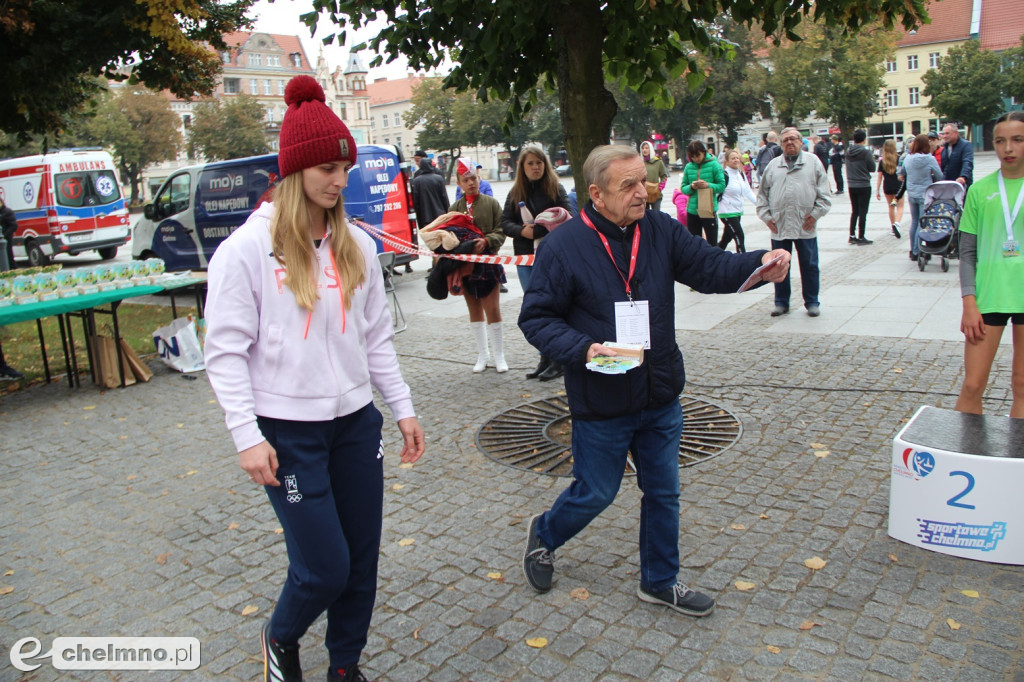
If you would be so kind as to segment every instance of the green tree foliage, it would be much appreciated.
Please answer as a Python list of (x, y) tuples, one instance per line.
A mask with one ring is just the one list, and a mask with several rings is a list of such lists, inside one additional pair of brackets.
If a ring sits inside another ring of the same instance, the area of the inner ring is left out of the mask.
[[(385, 27), (368, 44), (389, 61), (404, 55), (413, 69), (434, 69), (450, 58), (457, 64), (444, 79), (445, 86), (511, 101), (509, 115), (517, 120), (536, 102), (536, 84), (543, 79), (547, 86), (557, 88), (566, 147), (573, 164), (580, 165), (594, 146), (607, 143), (618, 105), (606, 86), (606, 76), (615, 81), (622, 80), (650, 103), (671, 104), (667, 84), (687, 72), (690, 85), (697, 86), (703, 77), (696, 60), (698, 52), (719, 58), (727, 48), (714, 33), (713, 22), (725, 12), (741, 23), (759, 22), (766, 34), (790, 35), (805, 16), (856, 31), (867, 19), (900, 20), (908, 29), (925, 19), (924, 0), (797, 0), (767, 3), (756, 0), (729, 0), (662, 2), (651, 0), (638, 4), (631, 0), (445, 0), (406, 0), (398, 4), (389, 0), (314, 0), (314, 9), (326, 12), (339, 27), (338, 38), (344, 43), (348, 27), (359, 28), (371, 21), (386, 18)], [(302, 18), (315, 26), (316, 12)], [(378, 65), (385, 60), (379, 56), (371, 65)], [(472, 56), (461, 63), (459, 54)]]
[[(463, 144), (473, 144), (465, 138), (465, 130), (456, 122), (456, 104), (460, 99), (463, 103), (463, 110), (468, 109), (472, 97), (467, 93), (456, 93), (452, 90), (445, 90), (439, 78), (426, 78), (413, 88), (411, 99), (412, 106), (403, 114), (403, 119), (409, 129), (419, 125), (423, 128), (417, 135), (417, 146), (424, 149), (430, 149), (447, 152), (452, 159), (460, 157)], [(449, 164), (447, 182), (450, 178), (453, 164)]]
[(767, 99), (764, 90), (766, 68), (755, 59), (753, 37), (749, 28), (726, 17), (719, 21), (721, 37), (735, 45), (735, 49), (726, 55), (715, 59), (705, 60), (708, 73), (705, 83), (712, 92), (712, 96), (698, 106), (697, 117), (702, 124), (722, 132), (728, 147), (735, 147), (739, 128), (749, 123), (756, 113), (768, 113)]
[(204, 100), (196, 105), (191, 129), (189, 133), (189, 141), (195, 151), (210, 160), (232, 159), (268, 153), (269, 149), (265, 132), (265, 108), (250, 94), (239, 94), (227, 99)]
[(807, 23), (802, 29), (802, 40), (773, 47), (770, 51), (772, 70), (767, 82), (768, 92), (772, 95), (777, 115), (785, 125), (796, 125), (813, 113), (834, 123), (849, 137), (855, 127), (863, 126), (871, 113), (867, 103), (876, 101), (879, 90), (884, 86), (884, 58), (895, 50), (895, 32), (881, 24), (869, 24), (856, 34), (846, 34), (836, 28), (823, 24)]
[(217, 53), (207, 47), (224, 48), (222, 35), (250, 25), (245, 13), (255, 0), (132, 0), (4, 0), (0, 14), (0, 62), (3, 66), (3, 96), (0, 100), (0, 130), (9, 133), (54, 133), (64, 128), (97, 90), (95, 76), (124, 77), (120, 70), (133, 63), (132, 77), (157, 90), (166, 88), (181, 98), (213, 93), (221, 66)]
[(1010, 49), (1002, 53), (1004, 64), (1002, 87), (1004, 97), (1013, 98), (1019, 103), (1024, 103), (1024, 36), (1022, 35), (1021, 46)]
[(131, 185), (131, 204), (140, 203), (140, 174), (148, 165), (175, 158), (182, 140), (179, 129), (180, 119), (171, 109), (167, 98), (140, 85), (114, 89), (101, 96), (94, 115), (84, 120), (79, 127), (81, 138), (111, 149), (120, 169), (122, 179)]
[(990, 121), (1004, 111), (1002, 88), (1005, 82), (1000, 70), (1001, 60), (999, 56), (986, 50), (981, 50), (979, 40), (970, 40), (950, 48), (947, 54), (939, 59), (938, 68), (928, 70), (922, 77), (925, 87), (921, 94), (930, 98), (929, 108), (939, 117), (969, 125), (980, 124)]

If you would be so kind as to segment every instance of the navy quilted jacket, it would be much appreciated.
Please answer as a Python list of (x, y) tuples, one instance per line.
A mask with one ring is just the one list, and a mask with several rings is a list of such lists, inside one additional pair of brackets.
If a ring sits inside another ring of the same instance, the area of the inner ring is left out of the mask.
[(596, 227), (606, 236), (621, 275), (616, 272), (598, 235), (577, 216), (560, 226), (541, 242), (532, 272), (530, 290), (525, 294), (518, 324), (529, 342), (545, 355), (563, 364), (570, 410), (574, 418), (597, 419), (621, 416), (677, 400), (685, 384), (683, 360), (675, 336), (674, 282), (679, 282), (703, 293), (734, 293), (760, 264), (764, 250), (738, 254), (726, 252), (690, 234), (685, 227), (661, 211), (648, 211), (639, 223), (641, 234), (633, 283), (633, 299), (649, 301), (651, 349), (646, 351), (643, 365), (622, 375), (606, 375), (585, 370), (586, 354), (591, 344), (616, 340), (614, 302), (628, 300), (622, 278), (627, 274), (634, 227), (625, 232), (599, 214), (588, 200), (585, 210)]

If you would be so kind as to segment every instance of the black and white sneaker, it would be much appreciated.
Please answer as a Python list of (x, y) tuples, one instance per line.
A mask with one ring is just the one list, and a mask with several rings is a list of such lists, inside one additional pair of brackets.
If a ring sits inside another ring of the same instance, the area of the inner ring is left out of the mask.
[(16, 370), (7, 364), (0, 365), (0, 378), (15, 380), (19, 380), (24, 378), (24, 374)]
[(327, 682), (371, 682), (360, 670), (358, 663), (346, 669), (338, 669), (328, 668)]
[(261, 644), (264, 661), (264, 682), (302, 682), (302, 672), (299, 657), (299, 645), (280, 645), (271, 638), (269, 632), (270, 624), (268, 620), (263, 626), (261, 633)]
[(641, 600), (649, 603), (664, 605), (678, 612), (695, 617), (701, 617), (709, 615), (713, 611), (715, 604), (715, 600), (704, 594), (690, 589), (681, 582), (677, 582), (677, 584), (668, 589), (655, 593), (648, 592), (638, 585), (637, 594)]
[(543, 546), (537, 534), (537, 526), (541, 514), (537, 514), (531, 520), (528, 530), (528, 534), (523, 563), (524, 574), (530, 585), (539, 592), (544, 593), (550, 590), (553, 582), (554, 560), (554, 553)]

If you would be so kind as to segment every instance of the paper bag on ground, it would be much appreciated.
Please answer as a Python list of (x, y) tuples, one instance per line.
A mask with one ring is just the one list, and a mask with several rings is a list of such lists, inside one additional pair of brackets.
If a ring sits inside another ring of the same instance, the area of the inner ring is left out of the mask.
[(122, 338), (120, 341), (122, 350), (122, 355), (131, 369), (132, 373), (137, 381), (142, 382), (148, 382), (154, 375), (151, 369), (142, 360), (126, 341)]
[[(92, 337), (90, 345), (93, 352), (90, 360), (94, 369), (95, 381), (104, 388), (113, 388), (121, 386), (121, 377), (119, 372), (116, 345), (112, 337), (97, 335)], [(125, 355), (121, 355), (122, 368), (126, 386), (136, 383), (136, 379)]]

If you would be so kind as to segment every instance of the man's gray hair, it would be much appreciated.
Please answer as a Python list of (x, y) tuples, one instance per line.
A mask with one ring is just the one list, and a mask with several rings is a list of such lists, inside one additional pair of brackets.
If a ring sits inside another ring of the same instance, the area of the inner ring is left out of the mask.
[(608, 189), (608, 166), (612, 163), (619, 160), (629, 160), (641, 158), (639, 153), (631, 147), (623, 145), (604, 145), (594, 148), (588, 156), (583, 167), (583, 176), (586, 186), (595, 185), (602, 189)]
[(780, 133), (780, 138), (785, 136), (786, 132), (792, 131), (796, 132), (801, 138), (802, 143), (802, 136), (799, 130), (791, 126), (792, 127), (787, 127), (783, 129)]

